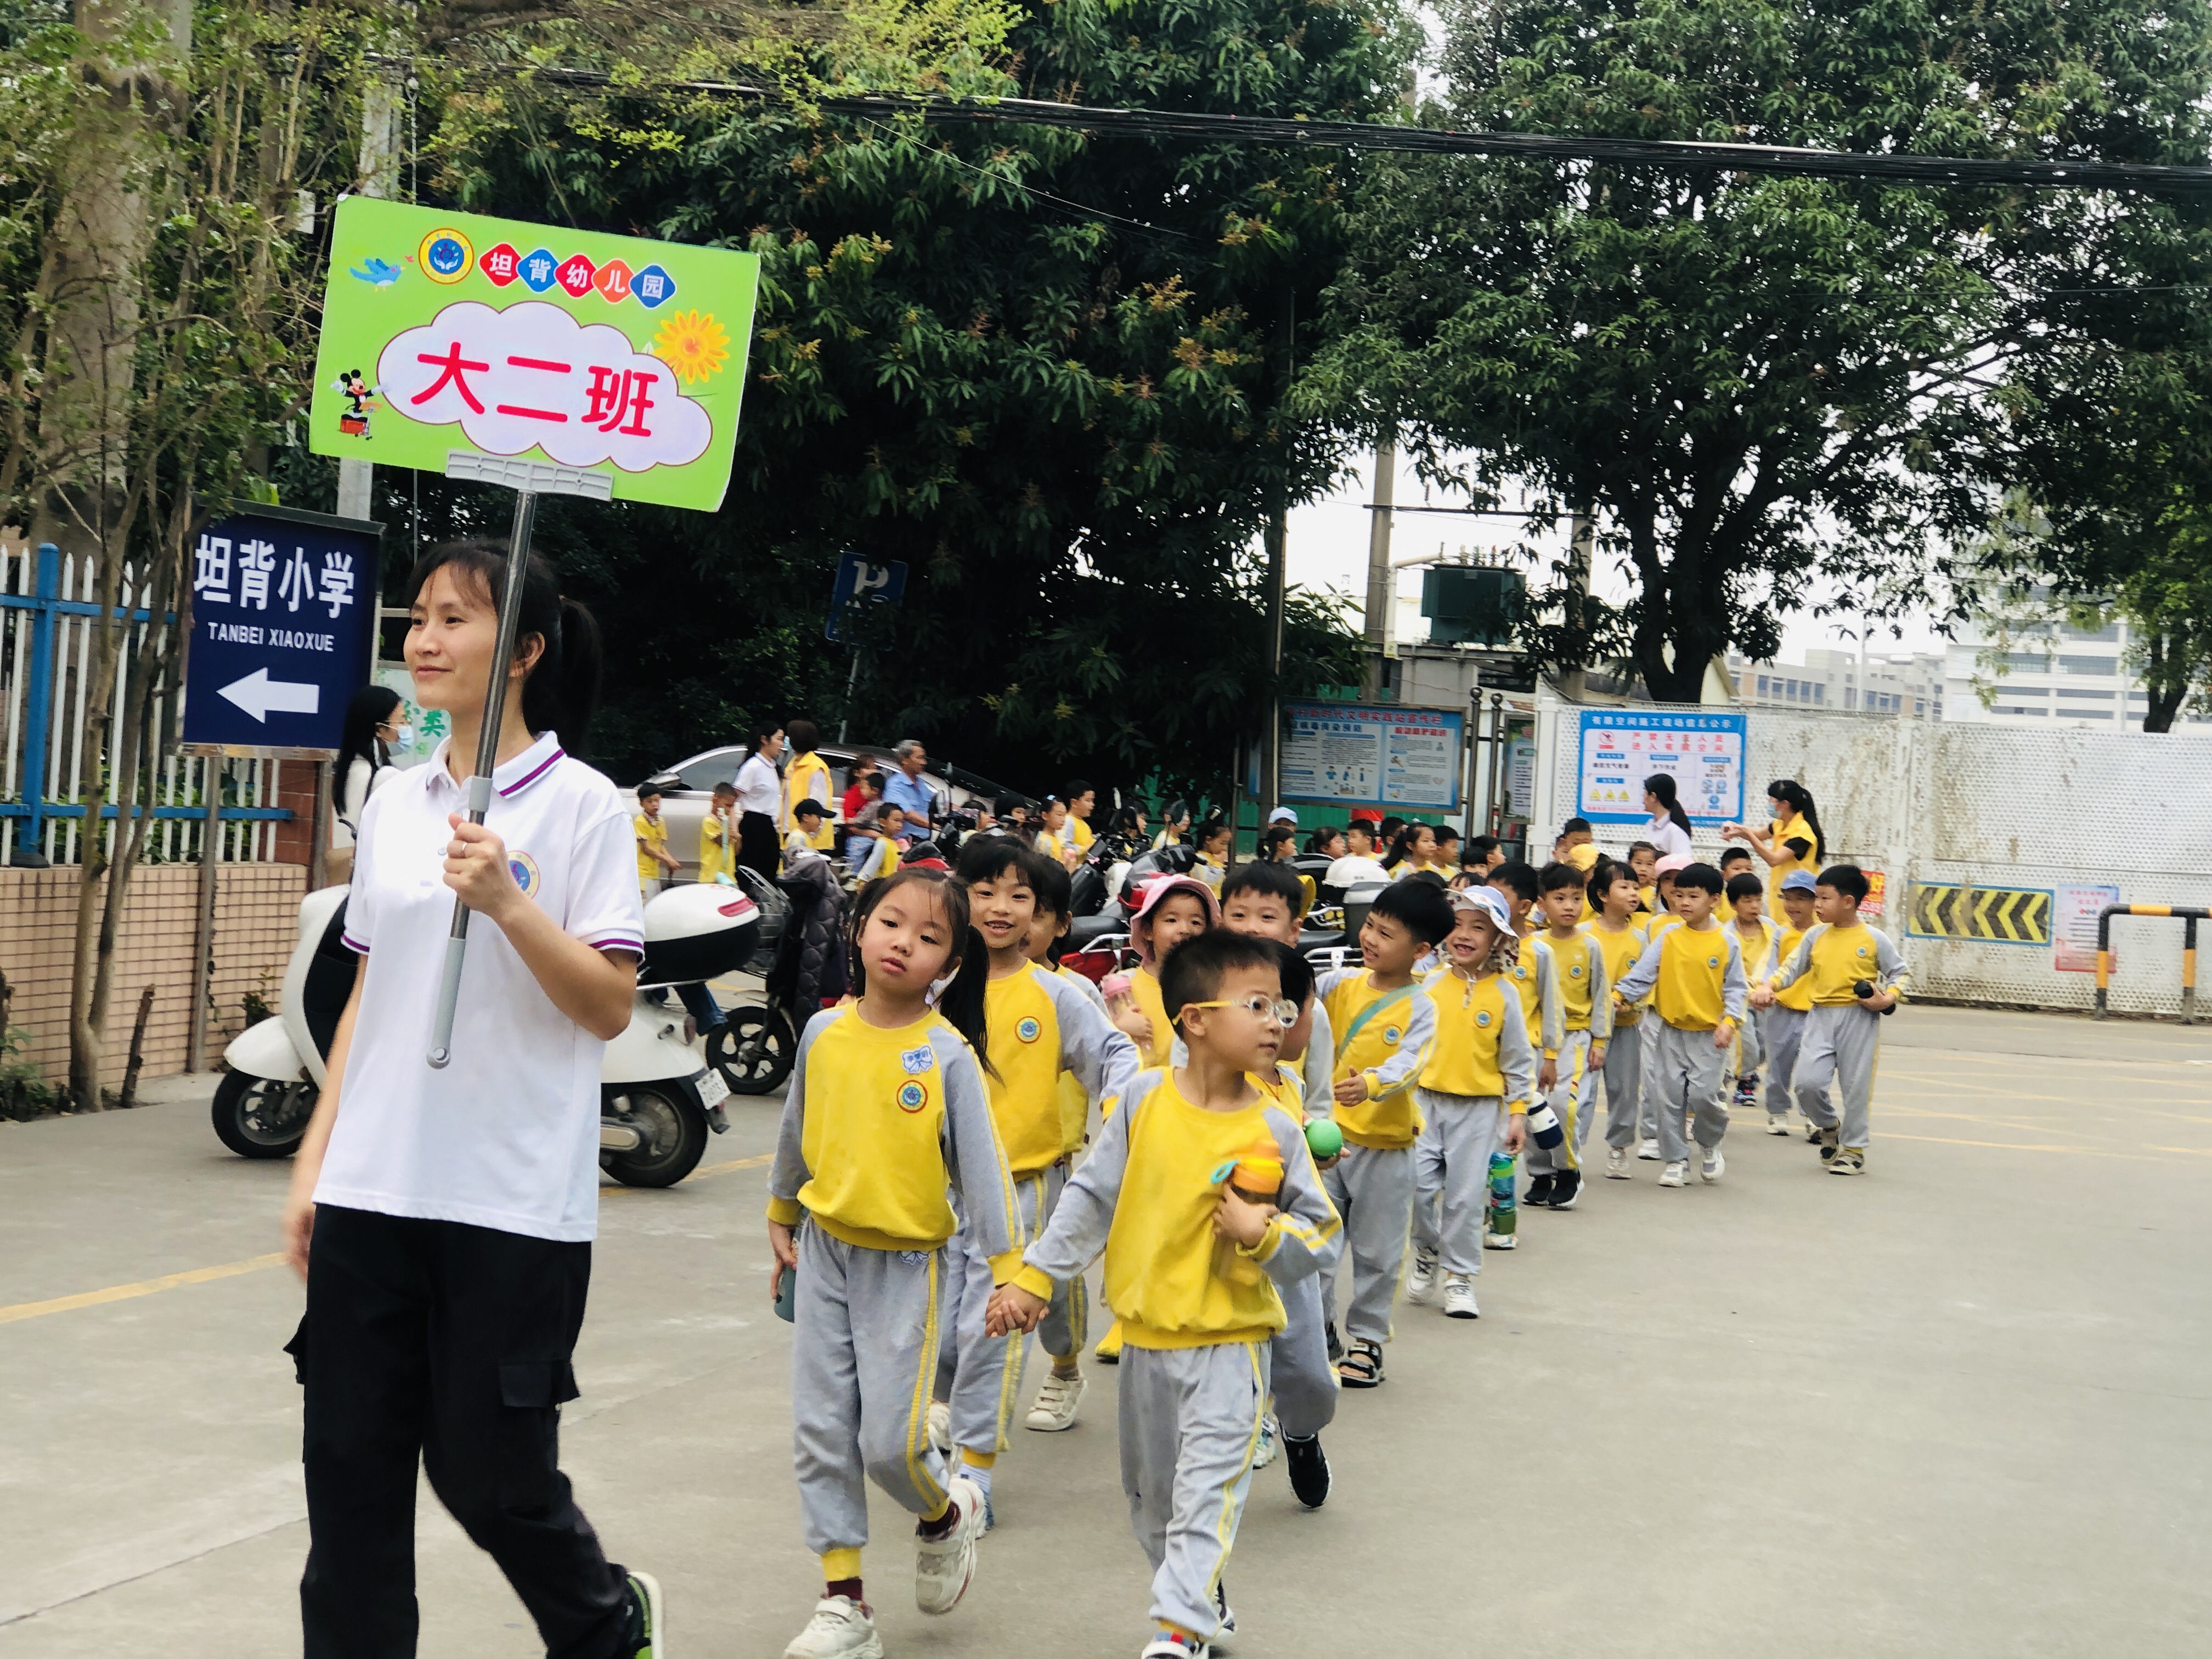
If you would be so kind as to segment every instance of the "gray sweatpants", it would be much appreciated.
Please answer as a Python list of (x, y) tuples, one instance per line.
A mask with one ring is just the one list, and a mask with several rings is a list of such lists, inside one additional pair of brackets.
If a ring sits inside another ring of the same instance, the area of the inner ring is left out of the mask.
[(1481, 1271), (1482, 1235), (1492, 1158), (1504, 1133), (1504, 1103), (1500, 1097), (1472, 1097), (1443, 1094), (1423, 1089), (1416, 1092), (1425, 1123), (1414, 1148), (1413, 1197), (1411, 1231), (1417, 1249), (1436, 1252), (1443, 1273), (1472, 1275)]
[(1871, 1093), (1875, 1073), (1881, 1016), (1856, 1006), (1815, 1006), (1808, 1012), (1791, 1082), (1799, 1104), (1808, 1118), (1820, 1128), (1838, 1127), (1839, 1118), (1830, 1092), (1831, 1084), (1841, 1097), (1840, 1146), (1863, 1151), (1869, 1142)]
[(1556, 1056), (1556, 1083), (1544, 1098), (1558, 1116), (1565, 1135), (1559, 1146), (1548, 1151), (1530, 1141), (1527, 1148), (1526, 1168), (1530, 1175), (1547, 1175), (1580, 1168), (1580, 1148), (1587, 1139), (1587, 1128), (1577, 1117), (1578, 1109), (1587, 1106), (1589, 1081), (1588, 1059), (1592, 1042), (1589, 1030), (1565, 1031), (1563, 1045)]
[(1153, 1569), (1152, 1617), (1206, 1641), (1214, 1637), (1219, 1622), (1215, 1597), (1248, 1493), (1263, 1412), (1270, 1387), (1268, 1344), (1241, 1341), (1168, 1350), (1125, 1346), (1117, 1379), (1121, 1469), (1133, 1530)]
[[(1029, 1337), (1015, 1332), (994, 1339), (985, 1334), (985, 1317), (993, 1288), (990, 1259), (973, 1248), (963, 1226), (947, 1246), (954, 1283), (945, 1314), (936, 1376), (936, 1396), (949, 1401), (954, 1446), (992, 1455), (1007, 1449), (1010, 1419), (1021, 1405)], [(1018, 1227), (1024, 1241), (1040, 1237), (1069, 1176), (1066, 1166), (1055, 1165), (1013, 1177)], [(1059, 1288), (1038, 1328), (1048, 1354), (1064, 1356), (1078, 1351), (1085, 1333), (1078, 1328), (1087, 1318), (1084, 1279), (1078, 1275)]]
[(1669, 1163), (1685, 1161), (1689, 1157), (1685, 1134), (1686, 1113), (1695, 1117), (1694, 1139), (1705, 1148), (1718, 1146), (1728, 1126), (1728, 1109), (1722, 1085), (1729, 1052), (1714, 1045), (1712, 1031), (1677, 1029), (1655, 1016), (1639, 1023), (1650, 1042), (1644, 1058), (1644, 1096), (1656, 1114), (1662, 1158)]
[(868, 1536), (866, 1481), (871, 1479), (903, 1508), (924, 1518), (941, 1512), (947, 1496), (945, 1459), (929, 1443), (924, 1410), (936, 1354), (946, 1253), (941, 1250), (891, 1252), (846, 1244), (809, 1220), (799, 1229), (793, 1353), (793, 1446), (805, 1542), (815, 1553), (864, 1547)]
[(1274, 1409), (1284, 1436), (1303, 1439), (1316, 1434), (1332, 1421), (1339, 1401), (1340, 1379), (1327, 1351), (1322, 1279), (1313, 1274), (1277, 1289), (1286, 1314), (1286, 1325), (1268, 1345)]
[(1641, 1103), (1643, 1031), (1657, 1019), (1654, 1015), (1630, 1025), (1615, 1024), (1602, 1070), (1607, 1103), (1606, 1139), (1610, 1147), (1626, 1148), (1634, 1138)]
[(1346, 1144), (1340, 1161), (1322, 1174), (1325, 1188), (1343, 1222), (1346, 1246), (1337, 1262), (1322, 1274), (1323, 1310), (1333, 1315), (1337, 1304), (1337, 1277), (1349, 1258), (1352, 1292), (1343, 1325), (1346, 1339), (1387, 1342), (1391, 1336), (1391, 1312), (1402, 1267), (1413, 1188), (1413, 1148), (1378, 1149)]
[[(1766, 1113), (1772, 1118), (1787, 1118), (1792, 1107), (1794, 1076), (1808, 1011), (1787, 1007), (1778, 1004), (1760, 1012), (1762, 1028), (1767, 1044), (1767, 1069), (1764, 1099)], [(1827, 1091), (1822, 1091), (1822, 1104), (1826, 1104)]]

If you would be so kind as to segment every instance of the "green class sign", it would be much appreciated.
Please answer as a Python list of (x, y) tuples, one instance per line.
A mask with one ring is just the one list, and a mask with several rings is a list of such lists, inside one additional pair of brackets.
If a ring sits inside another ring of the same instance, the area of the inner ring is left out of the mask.
[(337, 205), (310, 415), (310, 450), (319, 454), (445, 473), (455, 457), (539, 460), (609, 477), (611, 497), (709, 511), (720, 506), (731, 472), (759, 272), (754, 254), (547, 227), (354, 196)]

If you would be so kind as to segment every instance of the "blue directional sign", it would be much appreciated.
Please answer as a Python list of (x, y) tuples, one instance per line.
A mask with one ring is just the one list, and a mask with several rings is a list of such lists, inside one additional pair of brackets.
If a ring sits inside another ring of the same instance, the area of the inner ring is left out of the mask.
[(908, 565), (900, 561), (870, 560), (849, 550), (841, 556), (836, 575), (830, 609), (824, 632), (826, 640), (842, 643), (841, 626), (850, 605), (858, 603), (884, 603), (896, 607), (902, 601), (908, 578)]
[(209, 524), (195, 548), (183, 742), (199, 744), (337, 750), (348, 702), (370, 678), (370, 637), (378, 597), (379, 526), (292, 509), (255, 507)]

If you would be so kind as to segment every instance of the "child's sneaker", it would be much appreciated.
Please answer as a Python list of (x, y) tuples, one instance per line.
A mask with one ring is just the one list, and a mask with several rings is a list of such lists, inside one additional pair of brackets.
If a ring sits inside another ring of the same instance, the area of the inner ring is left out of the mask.
[(1025, 1429), (1050, 1432), (1066, 1431), (1075, 1425), (1078, 1406), (1088, 1385), (1081, 1376), (1066, 1376), (1049, 1372), (1024, 1422)]
[(1510, 1250), (1517, 1249), (1517, 1234), (1502, 1234), (1493, 1231), (1486, 1231), (1482, 1241), (1484, 1249), (1493, 1250)]
[(1354, 1339), (1338, 1368), (1341, 1387), (1351, 1389), (1372, 1389), (1379, 1386), (1384, 1379), (1381, 1345), (1369, 1339)]
[(1625, 1147), (1613, 1147), (1608, 1149), (1604, 1173), (1607, 1178), (1620, 1180), (1632, 1179), (1629, 1150)]
[(623, 1659), (666, 1659), (661, 1589), (656, 1578), (649, 1573), (627, 1571), (628, 1589), (638, 1613), (638, 1632), (635, 1645)]
[(1448, 1274), (1445, 1282), (1443, 1309), (1446, 1316), (1461, 1319), (1474, 1319), (1479, 1317), (1473, 1279), (1469, 1274)]
[(1556, 1211), (1571, 1210), (1578, 1200), (1582, 1181), (1579, 1171), (1571, 1170), (1559, 1173), (1553, 1188), (1550, 1206)]
[(1819, 1127), (1808, 1120), (1804, 1127), (1804, 1138), (1808, 1143), (1816, 1144), (1820, 1140), (1821, 1131)]
[(1333, 1321), (1326, 1322), (1325, 1330), (1326, 1347), (1329, 1361), (1334, 1364), (1343, 1358), (1344, 1349), (1338, 1330)]
[(1639, 1146), (1637, 1156), (1641, 1161), (1658, 1161), (1662, 1158), (1659, 1144), (1656, 1139), (1645, 1139)]
[(951, 1411), (949, 1402), (933, 1400), (927, 1408), (927, 1429), (929, 1443), (939, 1450), (949, 1455), (953, 1450), (951, 1425)]
[(1408, 1303), (1416, 1305), (1425, 1305), (1435, 1289), (1438, 1259), (1436, 1251), (1416, 1248), (1412, 1265), (1405, 1283), (1405, 1296)]
[(1522, 1206), (1549, 1206), (1557, 1179), (1556, 1174), (1547, 1172), (1532, 1175), (1529, 1183), (1520, 1201)]
[(1845, 1176), (1860, 1176), (1865, 1172), (1865, 1149), (1844, 1147), (1837, 1150), (1832, 1158), (1828, 1159), (1826, 1167), (1829, 1173)]
[(809, 1624), (784, 1650), (784, 1659), (882, 1659), (884, 1650), (869, 1607), (844, 1595), (819, 1600)]
[(1830, 1127), (1818, 1129), (1814, 1137), (1821, 1163), (1825, 1165), (1828, 1165), (1838, 1154), (1840, 1144), (1840, 1127)]
[(1700, 1170), (1700, 1180), (1708, 1184), (1717, 1183), (1722, 1179), (1726, 1167), (1724, 1157), (1719, 1146), (1716, 1146), (1704, 1150)]
[(973, 1480), (964, 1474), (955, 1476), (950, 1484), (950, 1500), (956, 1512), (952, 1525), (935, 1538), (919, 1533), (915, 1583), (916, 1604), (922, 1613), (933, 1614), (948, 1613), (957, 1605), (971, 1580), (976, 1560), (978, 1541), (988, 1527), (987, 1498)]
[(1758, 1091), (1755, 1079), (1745, 1078), (1738, 1080), (1735, 1091), (1733, 1105), (1735, 1109), (1747, 1112), (1755, 1108), (1758, 1101)]
[(1255, 1471), (1265, 1468), (1276, 1461), (1279, 1454), (1279, 1426), (1278, 1419), (1272, 1412), (1262, 1416), (1252, 1466)]
[(1139, 1659), (1209, 1659), (1210, 1650), (1206, 1644), (1194, 1643), (1174, 1632), (1162, 1631), (1141, 1651)]
[(1769, 1135), (1786, 1137), (1790, 1132), (1787, 1116), (1771, 1115), (1766, 1120), (1765, 1131)]
[(1237, 1622), (1234, 1612), (1226, 1601), (1225, 1583), (1217, 1580), (1214, 1597), (1219, 1622), (1213, 1640), (1213, 1646), (1218, 1648), (1225, 1639), (1237, 1634)]
[(1662, 1188), (1682, 1188), (1687, 1184), (1687, 1162), (1679, 1160), (1667, 1163), (1657, 1183)]
[(1317, 1433), (1303, 1438), (1284, 1436), (1282, 1444), (1290, 1481), (1297, 1500), (1306, 1509), (1317, 1510), (1325, 1504), (1331, 1487), (1330, 1468)]

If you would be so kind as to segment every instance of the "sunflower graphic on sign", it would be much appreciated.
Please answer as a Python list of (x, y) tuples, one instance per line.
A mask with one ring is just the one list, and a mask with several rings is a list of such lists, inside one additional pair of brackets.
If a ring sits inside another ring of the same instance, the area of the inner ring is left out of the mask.
[(727, 332), (712, 314), (694, 310), (673, 313), (653, 337), (653, 354), (668, 365), (687, 386), (707, 380), (719, 372), (729, 359)]

